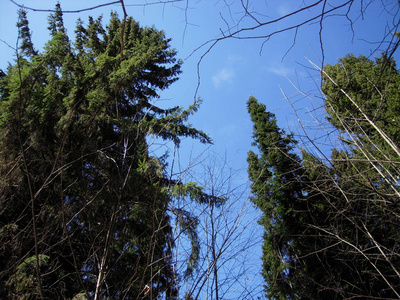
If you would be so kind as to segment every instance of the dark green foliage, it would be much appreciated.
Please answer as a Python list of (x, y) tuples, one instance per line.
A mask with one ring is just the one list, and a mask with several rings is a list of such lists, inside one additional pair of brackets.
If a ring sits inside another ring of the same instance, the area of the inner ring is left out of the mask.
[[(189, 115), (198, 109), (198, 103), (184, 111), (178, 107), (166, 109), (155, 106), (159, 93), (177, 80), (181, 63), (162, 32), (152, 28), (143, 28), (131, 18), (126, 19), (125, 31), (121, 32), (122, 24), (116, 15), (112, 14), (109, 26), (105, 30), (100, 19), (90, 19), (87, 26), (78, 20), (75, 45), (70, 42), (63, 24), (61, 8), (57, 5), (56, 12), (49, 17), (49, 29), (52, 36), (42, 53), (36, 53), (31, 43), (25, 11), (20, 12), (21, 51), (16, 62), (1, 74), (0, 89), (0, 179), (0, 260), (2, 267), (0, 274), (0, 298), (24, 298), (71, 299), (76, 295), (112, 299), (154, 299), (162, 295), (171, 299), (177, 296), (176, 275), (171, 264), (171, 252), (173, 240), (168, 210), (173, 196), (167, 188), (175, 182), (166, 179), (164, 162), (150, 155), (146, 138), (151, 134), (178, 145), (181, 137), (193, 137), (207, 144), (210, 140), (204, 133), (185, 124)], [(120, 34), (124, 34), (123, 59), (121, 55)]]
[[(333, 151), (331, 164), (327, 164), (303, 150), (302, 159), (293, 153), (296, 141), (277, 126), (275, 116), (267, 111), (265, 106), (251, 97), (248, 102), (248, 109), (254, 124), (254, 145), (258, 147), (260, 156), (251, 151), (248, 153), (249, 176), (252, 182), (253, 202), (264, 212), (260, 222), (264, 227), (263, 264), (263, 273), (266, 284), (265, 289), (268, 299), (337, 299), (360, 298), (392, 299), (397, 298), (396, 290), (400, 287), (398, 272), (400, 261), (398, 257), (400, 235), (398, 231), (400, 224), (397, 217), (400, 213), (398, 205), (397, 183), (391, 185), (383, 180), (382, 175), (376, 169), (377, 164), (354, 158), (351, 153), (343, 151)], [(366, 141), (365, 147), (371, 147)]]
[(29, 29), (29, 23), (27, 19), (27, 15), (25, 10), (19, 10), (18, 12), (19, 16), (17, 26), (19, 30), (19, 37), (22, 41), (20, 45), (20, 48), (21, 54), (28, 57), (37, 54), (37, 53), (34, 48), (33, 45), (31, 38), (31, 33)]
[[(397, 71), (395, 61), (382, 53), (382, 56), (375, 59), (375, 62), (363, 56), (356, 57), (353, 55), (348, 55), (340, 59), (338, 64), (325, 66), (323, 77), (322, 90), (327, 96), (325, 102), (326, 108), (329, 115), (328, 120), (338, 129), (350, 136), (355, 136), (359, 142), (363, 143), (363, 147), (373, 143), (386, 152), (390, 148), (376, 129), (372, 124), (373, 123), (384, 132), (394, 143), (398, 145), (400, 140), (400, 103), (398, 100), (400, 96), (400, 75)], [(351, 142), (350, 137), (346, 138)], [(345, 90), (346, 94), (340, 90)]]
[(54, 37), (56, 34), (60, 32), (66, 34), (65, 29), (63, 21), (63, 15), (60, 4), (58, 2), (55, 7), (55, 13), (51, 14), (48, 19), (49, 26), (48, 27), (49, 30), (51, 35)]
[(297, 251), (299, 238), (305, 228), (298, 219), (299, 213), (305, 208), (305, 204), (302, 200), (302, 185), (300, 179), (302, 170), (298, 156), (291, 152), (296, 143), (291, 135), (287, 135), (277, 126), (275, 116), (267, 111), (265, 105), (258, 103), (256, 99), (251, 97), (248, 102), (248, 110), (254, 125), (254, 145), (259, 148), (260, 156), (251, 151), (248, 153), (249, 177), (252, 182), (253, 202), (263, 211), (263, 216), (259, 222), (264, 226), (263, 263), (263, 274), (267, 285), (266, 288), (267, 296), (272, 299), (280, 299), (295, 298), (302, 290), (307, 291), (310, 282), (304, 281), (304, 267), (298, 260)]

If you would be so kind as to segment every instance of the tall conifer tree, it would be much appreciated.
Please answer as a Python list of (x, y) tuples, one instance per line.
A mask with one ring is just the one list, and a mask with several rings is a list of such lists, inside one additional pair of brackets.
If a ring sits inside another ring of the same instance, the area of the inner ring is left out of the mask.
[[(110, 24), (104, 29), (100, 19), (90, 18), (87, 27), (79, 20), (77, 28), (77, 39), (72, 46), (63, 24), (61, 7), (57, 4), (56, 11), (49, 18), (50, 39), (41, 53), (34, 52), (25, 12), (21, 10), (19, 23), (21, 46), (16, 62), (2, 73), (0, 84), (0, 149), (1, 192), (0, 197), (0, 259), (2, 267), (0, 274), (0, 298), (24, 298), (71, 299), (79, 296), (98, 299), (154, 299), (162, 295), (169, 299), (177, 298), (177, 276), (172, 265), (171, 251), (173, 244), (169, 210), (174, 193), (169, 188), (178, 183), (166, 178), (164, 161), (151, 155), (147, 141), (150, 134), (179, 145), (181, 137), (191, 137), (208, 144), (211, 140), (202, 132), (186, 125), (187, 117), (198, 108), (198, 102), (186, 110), (176, 107), (165, 109), (155, 105), (159, 93), (178, 79), (181, 65), (163, 32), (152, 28), (144, 28), (129, 17), (124, 27), (116, 14), (112, 14)], [(201, 190), (197, 188), (197, 196), (201, 195)], [(121, 39), (124, 43), (121, 56)]]
[(277, 126), (275, 116), (266, 111), (266, 107), (253, 98), (248, 100), (248, 109), (254, 124), (254, 145), (258, 147), (259, 155), (251, 151), (248, 156), (249, 176), (252, 182), (253, 200), (263, 213), (260, 223), (264, 226), (263, 267), (267, 296), (271, 299), (343, 299), (352, 298), (375, 299), (398, 299), (400, 285), (399, 250), (399, 180), (398, 163), (399, 159), (398, 114), (398, 86), (400, 78), (393, 61), (384, 55), (374, 62), (362, 56), (358, 57), (348, 55), (336, 65), (324, 67), (322, 90), (325, 94), (328, 119), (336, 128), (344, 144), (342, 149), (333, 149), (331, 159), (324, 161), (303, 150), (301, 159), (293, 152), (296, 141)]

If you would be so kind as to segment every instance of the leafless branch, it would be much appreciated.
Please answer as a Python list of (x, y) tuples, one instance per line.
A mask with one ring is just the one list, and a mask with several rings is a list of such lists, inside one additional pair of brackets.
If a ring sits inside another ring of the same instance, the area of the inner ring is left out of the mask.
[[(120, 0), (116, 1), (106, 3), (91, 7), (87, 8), (80, 9), (76, 10), (67, 10), (61, 12), (65, 13), (79, 13), (81, 12), (93, 10), (99, 8), (116, 4), (120, 3)], [(8, 0), (10, 1), (17, 6), (23, 9), (25, 9), (37, 12), (56, 12), (55, 10), (51, 9), (40, 9), (36, 8), (28, 7), (24, 5), (20, 4), (13, 0)]]

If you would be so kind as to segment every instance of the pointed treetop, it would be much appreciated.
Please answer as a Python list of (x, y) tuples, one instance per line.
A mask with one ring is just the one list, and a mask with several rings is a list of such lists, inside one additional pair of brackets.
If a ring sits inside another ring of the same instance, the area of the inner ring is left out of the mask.
[(18, 36), (22, 41), (19, 48), (21, 50), (21, 54), (28, 57), (35, 55), (37, 53), (33, 46), (33, 44), (31, 38), (31, 33), (29, 27), (29, 23), (27, 19), (27, 11), (21, 8), (18, 12), (18, 20), (17, 24), (19, 36)]
[(65, 29), (63, 21), (63, 14), (61, 8), (60, 3), (58, 2), (55, 7), (55, 12), (49, 15), (48, 20), (49, 24), (48, 29), (49, 29), (52, 36), (53, 36), (58, 32), (60, 32), (65, 33)]

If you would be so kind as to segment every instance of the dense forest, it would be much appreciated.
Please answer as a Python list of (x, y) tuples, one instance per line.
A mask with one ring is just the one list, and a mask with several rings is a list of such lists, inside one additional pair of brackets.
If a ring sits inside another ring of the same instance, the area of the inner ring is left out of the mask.
[(332, 149), (331, 158), (321, 159), (303, 149), (301, 157), (294, 152), (296, 141), (295, 137), (278, 127), (275, 116), (254, 98), (248, 100), (248, 109), (254, 124), (254, 143), (259, 150), (260, 156), (251, 151), (248, 155), (249, 175), (252, 181), (253, 201), (264, 212), (260, 222), (264, 227), (263, 262), (263, 274), (267, 284), (266, 289), (268, 299), (398, 299), (400, 289), (399, 262), (399, 177), (398, 166), (400, 155), (398, 146), (400, 135), (399, 117), (400, 109), (399, 100), (400, 76), (393, 60), (384, 55), (372, 61), (363, 56), (357, 57), (349, 55), (341, 59), (337, 65), (326, 65), (322, 72), (322, 90), (325, 95), (325, 104), (328, 120), (337, 131), (343, 147)]
[(199, 186), (175, 181), (165, 174), (163, 157), (150, 157), (146, 138), (151, 134), (179, 145), (180, 137), (191, 137), (205, 143), (211, 143), (208, 136), (186, 124), (187, 117), (199, 107), (197, 103), (187, 109), (176, 107), (165, 109), (157, 107), (153, 101), (159, 91), (165, 89), (177, 79), (181, 63), (162, 32), (152, 28), (142, 28), (131, 18), (122, 23), (115, 14), (105, 29), (99, 19), (90, 19), (86, 28), (80, 20), (76, 29), (76, 40), (72, 44), (65, 32), (60, 5), (49, 19), (49, 29), (52, 37), (42, 52), (36, 51), (31, 41), (26, 12), (21, 10), (18, 24), (21, 40), (18, 58), (1, 77), (1, 114), (0, 118), (1, 138), (1, 260), (4, 267), (1, 273), (1, 298), (16, 298), (69, 299), (82, 295), (91, 298), (129, 298), (146, 297), (152, 300), (163, 294), (172, 299), (177, 295), (176, 275), (171, 264), (171, 253), (174, 242), (170, 218), (174, 215), (192, 236), (193, 252), (188, 263), (188, 274), (195, 264), (197, 245), (191, 213), (170, 206), (172, 197), (185, 196), (197, 202), (221, 201), (204, 194)]
[[(182, 65), (164, 32), (152, 27), (143, 27), (131, 17), (120, 19), (115, 12), (104, 27), (101, 18), (78, 19), (74, 41), (69, 37), (64, 26), (62, 7), (58, 4), (48, 19), (49, 40), (40, 52), (33, 44), (26, 10), (19, 10), (18, 24), (19, 40), (15, 61), (5, 70), (0, 70), (0, 266), (0, 299), (201, 299), (202, 286), (212, 286), (212, 297), (220, 300), (219, 289), (226, 281), (218, 273), (218, 264), (232, 242), (227, 238), (218, 252), (217, 212), (229, 199), (229, 194), (198, 182), (181, 180), (179, 174), (170, 175), (168, 153), (158, 155), (150, 149), (152, 137), (179, 147), (183, 139), (192, 139), (204, 144), (211, 144), (212, 140), (207, 134), (191, 125), (188, 120), (200, 107), (200, 100), (187, 107), (166, 107), (158, 105), (159, 94), (178, 80)], [(333, 65), (326, 64), (320, 69), (321, 85), (327, 122), (338, 138), (337, 146), (320, 156), (298, 145), (297, 136), (279, 127), (276, 116), (254, 97), (248, 98), (247, 107), (253, 126), (253, 149), (248, 152), (247, 160), (251, 191), (250, 199), (262, 215), (258, 221), (263, 229), (262, 264), (265, 298), (271, 299), (400, 299), (400, 206), (399, 173), (400, 153), (400, 75), (391, 53), (383, 53), (374, 59), (349, 54)], [(206, 231), (198, 225), (206, 210), (208, 215)], [(180, 238), (187, 247), (184, 254), (176, 252)], [(204, 252), (208, 252), (205, 263), (209, 265), (204, 271), (199, 265)], [(201, 242), (203, 234), (210, 234), (210, 246)], [(229, 225), (231, 220), (224, 219), (221, 224)], [(249, 292), (245, 299), (254, 298)]]

